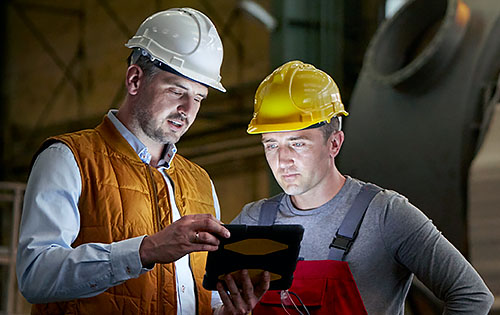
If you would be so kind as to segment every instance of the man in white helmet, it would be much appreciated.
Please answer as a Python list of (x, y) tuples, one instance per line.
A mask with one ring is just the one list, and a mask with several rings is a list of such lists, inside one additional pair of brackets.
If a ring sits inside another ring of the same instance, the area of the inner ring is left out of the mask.
[(249, 125), (248, 134), (261, 134), (266, 158), (276, 180), (284, 192), (272, 197), (247, 204), (233, 222), (237, 224), (261, 225), (280, 224), (302, 224), (304, 233), (293, 283), (288, 292), (268, 291), (254, 309), (254, 314), (298, 314), (297, 309), (305, 315), (307, 307), (312, 314), (403, 314), (405, 298), (415, 274), (444, 304), (444, 314), (487, 314), (493, 302), (493, 296), (479, 275), (454, 246), (443, 236), (426, 216), (402, 195), (342, 174), (337, 168), (335, 162), (345, 139), (340, 127), (341, 117), (348, 115), (343, 106), (337, 86), (329, 75), (311, 65), (292, 60), (278, 68), (261, 83), (255, 95), (254, 115)]
[(18, 248), (17, 269), (19, 288), (29, 302), (34, 303), (32, 314), (212, 314), (240, 314), (250, 311), (269, 286), (269, 274), (263, 272), (261, 282), (253, 287), (246, 271), (242, 271), (243, 278), (242, 287), (238, 287), (230, 276), (226, 277), (227, 291), (221, 290), (224, 306), (218, 293), (205, 290), (202, 286), (207, 251), (216, 251), (220, 238), (230, 237), (218, 218), (220, 210), (212, 181), (202, 168), (177, 154), (175, 144), (194, 122), (202, 101), (207, 97), (209, 87), (224, 91), (219, 73), (223, 56), (222, 43), (212, 22), (201, 12), (188, 8), (163, 10), (147, 18), (126, 45), (132, 49), (125, 81), (127, 95), (119, 110), (110, 110), (100, 125), (93, 129), (52, 137), (44, 142), (35, 157), (26, 191)]

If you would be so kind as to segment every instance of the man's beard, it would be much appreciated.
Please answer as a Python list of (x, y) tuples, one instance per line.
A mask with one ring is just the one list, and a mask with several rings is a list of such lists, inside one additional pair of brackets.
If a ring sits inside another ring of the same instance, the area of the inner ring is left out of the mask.
[[(147, 136), (154, 141), (159, 143), (166, 144), (174, 144), (178, 142), (184, 131), (180, 130), (176, 133), (168, 128), (168, 120), (177, 120), (182, 121), (184, 125), (188, 125), (188, 121), (186, 117), (179, 113), (174, 113), (165, 118), (161, 120), (154, 119), (154, 117), (151, 113), (149, 109), (138, 106), (134, 112), (135, 117), (138, 122), (140, 127)], [(162, 129), (162, 126), (166, 126), (166, 129)]]

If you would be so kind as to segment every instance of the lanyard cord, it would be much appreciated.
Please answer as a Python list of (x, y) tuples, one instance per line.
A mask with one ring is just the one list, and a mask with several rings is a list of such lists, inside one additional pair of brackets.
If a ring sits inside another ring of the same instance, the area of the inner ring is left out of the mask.
[(281, 298), (281, 304), (285, 312), (289, 315), (291, 315), (287, 310), (285, 304), (289, 305), (292, 304), (300, 315), (304, 315), (304, 313), (300, 311), (298, 307), (293, 300), (293, 298), (289, 295), (292, 294), (297, 298), (300, 303), (300, 305), (305, 311), (307, 315), (310, 315), (309, 311), (300, 298), (297, 294), (291, 291), (287, 290), (282, 290), (280, 294)]

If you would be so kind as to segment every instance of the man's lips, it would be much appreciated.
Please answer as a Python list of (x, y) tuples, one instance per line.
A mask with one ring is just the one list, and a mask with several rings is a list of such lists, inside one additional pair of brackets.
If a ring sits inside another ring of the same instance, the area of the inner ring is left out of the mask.
[(176, 130), (180, 130), (184, 125), (185, 124), (181, 121), (179, 120), (167, 119), (168, 123), (171, 129)]
[(281, 176), (283, 180), (288, 181), (292, 181), (296, 179), (299, 175), (298, 173), (290, 173), (288, 174), (282, 174)]

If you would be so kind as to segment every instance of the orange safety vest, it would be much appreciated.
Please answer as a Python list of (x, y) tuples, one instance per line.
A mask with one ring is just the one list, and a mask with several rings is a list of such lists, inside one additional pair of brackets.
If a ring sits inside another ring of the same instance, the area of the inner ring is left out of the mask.
[[(50, 138), (41, 146), (40, 152), (54, 142), (62, 142), (70, 148), (74, 155), (79, 168), (82, 180), (82, 190), (78, 205), (81, 222), (79, 234), (72, 246), (93, 242), (110, 243), (147, 234), (152, 235), (172, 223), (172, 215), (167, 185), (162, 174), (156, 169), (142, 162), (136, 153), (106, 116), (102, 123), (94, 129), (81, 131)], [(168, 264), (156, 264), (153, 270), (133, 279), (128, 280), (94, 297), (74, 300), (65, 302), (33, 305), (31, 314), (175, 314), (177, 308), (174, 263)], [(215, 214), (211, 183), (208, 174), (199, 166), (176, 154), (167, 172), (174, 184), (176, 204), (181, 215), (205, 213)], [(190, 266), (194, 276), (198, 314), (211, 314), (211, 292), (204, 289), (202, 283), (205, 270), (206, 252), (190, 253)]]

